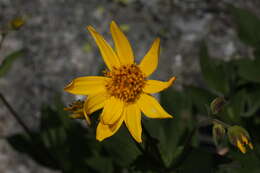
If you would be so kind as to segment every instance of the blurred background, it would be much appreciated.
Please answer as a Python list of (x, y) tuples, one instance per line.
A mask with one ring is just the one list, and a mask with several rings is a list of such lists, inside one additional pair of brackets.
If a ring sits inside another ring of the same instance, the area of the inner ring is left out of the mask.
[[(260, 0), (131, 0), (28, 0), (24, 1), (18, 0), (0, 0), (0, 29), (16, 17), (23, 17), (26, 24), (17, 31), (8, 33), (1, 47), (0, 54), (0, 63), (12, 52), (22, 49), (26, 52), (13, 63), (11, 68), (0, 80), (0, 91), (30, 129), (37, 129), (40, 121), (42, 106), (55, 104), (55, 96), (60, 95), (63, 102), (67, 104), (76, 99), (73, 95), (66, 94), (63, 90), (64, 86), (74, 78), (87, 75), (97, 75), (103, 65), (103, 61), (93, 40), (85, 27), (91, 25), (111, 43), (111, 36), (109, 30), (110, 21), (115, 20), (126, 34), (132, 45), (138, 63), (149, 48), (153, 40), (157, 37), (161, 37), (161, 51), (158, 70), (153, 74), (152, 79), (166, 80), (173, 76), (178, 76), (174, 88), (181, 91), (184, 86), (190, 85), (205, 88), (206, 86), (201, 73), (199, 59), (200, 45), (202, 41), (206, 43), (210, 57), (214, 59), (219, 59), (225, 62), (243, 57), (249, 58), (254, 56), (252, 47), (241, 41), (238, 35), (237, 26), (227, 4), (249, 11), (260, 18)], [(6, 106), (0, 102), (0, 173), (33, 173), (37, 172), (46, 173), (61, 172), (57, 170), (51, 170), (39, 164), (26, 154), (21, 154), (11, 147), (4, 137), (23, 132), (22, 128), (12, 116)]]

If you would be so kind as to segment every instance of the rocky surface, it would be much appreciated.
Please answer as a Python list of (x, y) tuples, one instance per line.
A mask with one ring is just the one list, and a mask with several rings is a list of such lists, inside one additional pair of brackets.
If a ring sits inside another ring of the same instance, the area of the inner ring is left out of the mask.
[[(250, 49), (238, 40), (231, 18), (224, 4), (229, 3), (251, 10), (259, 16), (260, 4), (259, 0), (151, 0), (98, 0), (33, 0), (29, 1), (11, 0), (0, 0), (0, 26), (17, 16), (25, 16), (27, 23), (21, 30), (9, 34), (0, 51), (0, 63), (4, 56), (13, 51), (22, 48), (27, 48), (26, 55), (16, 61), (7, 75), (0, 79), (0, 90), (30, 128), (37, 128), (42, 104), (51, 104), (55, 94), (61, 93), (64, 101), (68, 102), (74, 98), (70, 95), (63, 92), (63, 87), (72, 79), (77, 76), (96, 75), (103, 63), (97, 48), (94, 42), (84, 27), (91, 24), (111, 42), (111, 38), (109, 34), (109, 24), (113, 19), (123, 28), (132, 44), (137, 59), (139, 62), (156, 36), (162, 37), (159, 67), (153, 77), (164, 81), (173, 75), (178, 77), (175, 87), (180, 88), (184, 84), (192, 84), (203, 85), (198, 64), (198, 56), (199, 44), (202, 40), (206, 40), (212, 57), (227, 60), (250, 54)], [(15, 152), (5, 141), (4, 136), (13, 134), (22, 130), (1, 101), (0, 106), (0, 173), (33, 173), (37, 172), (46, 173), (54, 172), (38, 165), (25, 155)]]

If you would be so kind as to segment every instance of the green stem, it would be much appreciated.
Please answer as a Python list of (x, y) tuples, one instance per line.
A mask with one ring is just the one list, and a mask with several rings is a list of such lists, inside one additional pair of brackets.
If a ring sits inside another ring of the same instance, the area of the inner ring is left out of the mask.
[(186, 159), (192, 149), (191, 145), (191, 141), (194, 135), (199, 128), (202, 124), (206, 123), (210, 124), (214, 122), (222, 124), (225, 127), (229, 127), (229, 125), (219, 120), (215, 119), (208, 118), (208, 119), (200, 121), (192, 130), (189, 135), (186, 139), (184, 143), (184, 148), (181, 155), (179, 157), (167, 170), (169, 171), (173, 171), (179, 168)]
[(226, 128), (229, 128), (231, 126), (227, 124), (222, 121), (221, 121), (217, 119), (213, 119), (212, 122), (215, 123), (213, 122), (218, 123), (222, 125)]
[(192, 149), (191, 145), (191, 141), (196, 131), (198, 130), (199, 126), (195, 126), (190, 133), (186, 139), (184, 143), (184, 145), (182, 153), (175, 162), (172, 163), (167, 170), (168, 172), (177, 170), (182, 164), (186, 159)]
[[(149, 156), (150, 159), (159, 165), (160, 165), (163, 170), (167, 169), (166, 168), (166, 166), (165, 166), (162, 158), (160, 152), (158, 145), (158, 140), (150, 135), (149, 131), (148, 131), (143, 123), (142, 124), (142, 128), (147, 140), (146, 145), (146, 155)], [(150, 150), (151, 148), (152, 149), (151, 151), (153, 152), (150, 152)], [(158, 168), (158, 170), (162, 170), (160, 169)]]

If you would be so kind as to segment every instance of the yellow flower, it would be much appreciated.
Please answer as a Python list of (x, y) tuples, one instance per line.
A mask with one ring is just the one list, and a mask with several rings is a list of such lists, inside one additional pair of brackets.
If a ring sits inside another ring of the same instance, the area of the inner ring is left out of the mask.
[(106, 138), (112, 136), (124, 122), (134, 139), (138, 142), (142, 142), (141, 111), (149, 118), (172, 118), (172, 116), (165, 111), (151, 94), (159, 92), (167, 88), (172, 85), (176, 78), (172, 77), (169, 81), (165, 82), (146, 79), (156, 70), (158, 63), (159, 49), (160, 39), (158, 38), (154, 41), (151, 47), (139, 65), (134, 62), (134, 55), (130, 44), (126, 37), (114, 21), (112, 21), (110, 27), (110, 28), (115, 46), (115, 52), (99, 33), (97, 33), (93, 27), (89, 26), (87, 28), (98, 46), (104, 61), (108, 68), (103, 77), (99, 76), (94, 76), (80, 77), (73, 80), (69, 85), (65, 87), (65, 91), (73, 94), (88, 95), (87, 99), (85, 100), (84, 107), (85, 112), (89, 115), (99, 109), (103, 108), (98, 126), (97, 125), (96, 136), (97, 140), (101, 141)]
[(228, 133), (229, 141), (235, 146), (244, 154), (246, 153), (246, 146), (248, 146), (252, 151), (253, 147), (253, 146), (251, 142), (250, 141), (250, 137), (248, 132), (243, 128), (239, 126), (232, 126), (228, 128)]

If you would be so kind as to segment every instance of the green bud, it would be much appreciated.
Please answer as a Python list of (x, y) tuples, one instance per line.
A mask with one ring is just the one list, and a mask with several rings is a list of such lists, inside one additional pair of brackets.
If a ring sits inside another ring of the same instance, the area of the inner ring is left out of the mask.
[(225, 98), (223, 97), (219, 97), (215, 98), (212, 102), (211, 101), (210, 108), (213, 114), (218, 114), (223, 108), (226, 102)]
[(219, 145), (220, 142), (224, 139), (226, 132), (225, 128), (222, 124), (218, 123), (214, 123), (213, 125), (212, 132), (213, 138), (215, 145)]
[(242, 153), (246, 153), (247, 148), (253, 149), (253, 146), (251, 142), (250, 141), (250, 137), (248, 132), (247, 131), (247, 130), (240, 126), (235, 125), (228, 128), (228, 136), (230, 143), (238, 148)]

